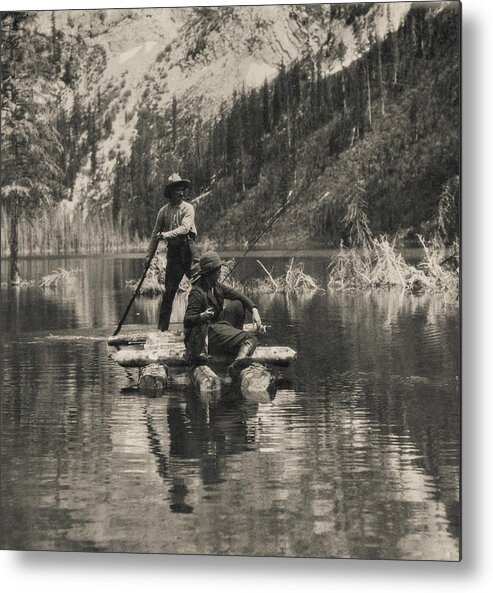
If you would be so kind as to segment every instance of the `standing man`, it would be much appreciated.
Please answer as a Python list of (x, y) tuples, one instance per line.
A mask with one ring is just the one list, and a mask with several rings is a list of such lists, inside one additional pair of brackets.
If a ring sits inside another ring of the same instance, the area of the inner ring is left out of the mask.
[[(236, 379), (240, 371), (252, 362), (251, 356), (257, 347), (258, 339), (254, 333), (244, 331), (243, 326), (247, 309), (251, 312), (253, 324), (258, 331), (261, 327), (261, 319), (255, 303), (241, 292), (219, 282), (221, 268), (224, 263), (214, 251), (208, 251), (201, 256), (198, 278), (194, 283), (188, 297), (188, 303), (184, 319), (185, 335), (185, 344), (187, 351), (187, 362), (191, 367), (206, 363), (207, 359), (202, 354), (207, 341), (208, 351), (212, 353), (234, 355), (235, 359), (228, 369), (232, 379)], [(224, 299), (231, 301), (225, 308)]]
[(179, 174), (174, 173), (169, 178), (163, 192), (164, 197), (170, 201), (159, 210), (144, 261), (145, 266), (149, 265), (160, 240), (167, 240), (167, 259), (165, 275), (165, 288), (161, 303), (158, 326), (159, 331), (168, 331), (173, 302), (180, 283), (185, 273), (189, 279), (198, 267), (198, 251), (194, 241), (197, 235), (194, 207), (189, 203), (184, 201), (185, 192), (190, 183), (188, 179), (182, 179)]

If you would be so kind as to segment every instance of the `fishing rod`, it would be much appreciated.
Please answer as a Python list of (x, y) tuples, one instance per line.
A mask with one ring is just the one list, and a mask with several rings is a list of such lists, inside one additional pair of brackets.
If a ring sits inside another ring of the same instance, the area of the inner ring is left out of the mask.
[(288, 206), (293, 200), (292, 195), (292, 191), (291, 189), (286, 200), (278, 209), (274, 214), (269, 220), (261, 231), (252, 242), (249, 242), (246, 250), (240, 257), (233, 266), (228, 272), (226, 276), (220, 281), (223, 282), (231, 275), (234, 270), (238, 265), (241, 259), (245, 257), (248, 253), (266, 232), (272, 227), (274, 223), (284, 212)]

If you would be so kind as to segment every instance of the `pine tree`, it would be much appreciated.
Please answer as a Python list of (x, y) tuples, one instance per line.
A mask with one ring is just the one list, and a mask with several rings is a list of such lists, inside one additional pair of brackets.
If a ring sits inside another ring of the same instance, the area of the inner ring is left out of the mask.
[(377, 47), (378, 69), (379, 82), (380, 90), (380, 97), (381, 113), (384, 117), (386, 113), (385, 102), (385, 94), (384, 81), (382, 61), (382, 43), (378, 38), (376, 42)]
[(96, 172), (97, 164), (97, 147), (98, 139), (96, 121), (96, 114), (94, 109), (89, 109), (88, 116), (88, 142), (90, 153), (91, 175), (94, 176)]
[(387, 16), (387, 26), (389, 33), (389, 42), (392, 48), (392, 77), (391, 84), (395, 92), (398, 82), (398, 76), (400, 59), (400, 55), (398, 39), (395, 33), (395, 29), (391, 19), (390, 6), (388, 5), (386, 6)]
[(59, 67), (60, 61), (60, 50), (57, 38), (56, 20), (54, 10), (51, 13), (51, 60), (53, 67), (55, 73)]
[(172, 121), (172, 148), (174, 151), (176, 147), (177, 137), (177, 100), (175, 95), (174, 94), (172, 101), (172, 111), (171, 115)]
[(52, 201), (61, 188), (59, 182), (61, 171), (57, 163), (61, 150), (61, 144), (49, 111), (47, 117), (43, 114), (40, 106), (35, 100), (33, 90), (34, 84), (43, 66), (32, 42), (33, 31), (28, 28), (34, 17), (25, 13), (1, 13), (1, 41), (2, 153), (0, 179), (2, 201), (9, 217), (10, 235), (10, 280), (13, 285), (19, 282), (19, 271), (17, 263), (18, 249), (18, 225), (21, 218), (32, 219), (40, 205)]
[(267, 79), (263, 83), (261, 91), (262, 103), (262, 127), (264, 133), (269, 133), (271, 128), (271, 106), (269, 85)]

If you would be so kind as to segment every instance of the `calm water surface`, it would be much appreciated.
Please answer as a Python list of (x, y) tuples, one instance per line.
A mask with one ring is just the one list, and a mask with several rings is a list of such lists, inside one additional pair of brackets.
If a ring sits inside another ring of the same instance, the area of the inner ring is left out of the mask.
[[(64, 259), (30, 259), (21, 261), (21, 276), (36, 280), (57, 267), (80, 268), (74, 284), (53, 289), (1, 289), (2, 548), (27, 549), (306, 556), (354, 558), (458, 559), (459, 549), (459, 461), (460, 457), (459, 308), (440, 297), (403, 295), (398, 292), (366, 294), (327, 293), (293, 298), (272, 294), (258, 296), (262, 318), (271, 328), (263, 343), (289, 345), (299, 352), (297, 362), (281, 374), (279, 387), (272, 399), (265, 396), (247, 400), (226, 388), (220, 397), (198, 397), (191, 391), (184, 371), (173, 370), (173, 383), (164, 397), (150, 398), (136, 392), (136, 372), (118, 367), (105, 340), (113, 331), (132, 293), (124, 280), (138, 277), (142, 260), (128, 257), (91, 257)], [(128, 325), (155, 323), (159, 301), (139, 300), (128, 318)], [(325, 283), (327, 259), (307, 256), (304, 269)], [(252, 257), (238, 267), (239, 277), (260, 270)], [(286, 258), (261, 259), (276, 274), (286, 265)], [(176, 321), (183, 315), (184, 301), (180, 298), (173, 313)]]

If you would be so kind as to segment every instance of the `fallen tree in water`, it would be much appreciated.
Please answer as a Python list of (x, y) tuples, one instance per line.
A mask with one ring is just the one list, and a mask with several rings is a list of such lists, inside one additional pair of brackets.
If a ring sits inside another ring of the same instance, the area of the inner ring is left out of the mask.
[(359, 290), (367, 288), (383, 288), (400, 287), (406, 291), (416, 293), (425, 291), (444, 292), (458, 295), (459, 283), (459, 271), (458, 258), (459, 246), (457, 241), (450, 247), (446, 247), (437, 238), (427, 244), (421, 236), (417, 236), (423, 248), (423, 259), (416, 266), (406, 262), (396, 247), (395, 240), (391, 242), (386, 236), (373, 238), (360, 248), (346, 248), (341, 245), (339, 252), (329, 266), (328, 287), (344, 290)]
[(6, 287), (10, 285), (19, 288), (25, 288), (34, 286), (38, 286), (42, 288), (54, 288), (61, 286), (72, 284), (75, 282), (77, 274), (82, 270), (78, 269), (73, 269), (67, 270), (63, 268), (57, 268), (57, 269), (42, 277), (39, 281), (33, 280), (28, 280), (22, 279), (19, 275), (15, 282), (5, 283), (7, 282), (2, 282), (2, 287)]
[[(369, 224), (363, 184), (355, 184), (346, 197), (346, 211), (342, 221), (351, 247), (345, 248), (342, 243), (338, 253), (329, 265), (328, 287), (344, 290), (359, 290), (367, 288), (383, 288), (400, 287), (405, 291), (415, 293), (426, 292), (439, 292), (457, 296), (459, 291), (459, 242), (458, 237), (460, 188), (459, 177), (455, 176), (444, 184), (434, 216), (428, 223), (430, 240), (426, 241), (420, 234), (416, 235), (423, 250), (423, 258), (416, 266), (407, 262), (397, 248), (398, 234), (391, 240), (385, 235), (374, 237)], [(456, 237), (451, 242), (449, 237)]]

